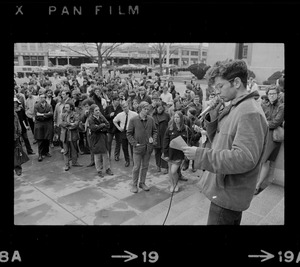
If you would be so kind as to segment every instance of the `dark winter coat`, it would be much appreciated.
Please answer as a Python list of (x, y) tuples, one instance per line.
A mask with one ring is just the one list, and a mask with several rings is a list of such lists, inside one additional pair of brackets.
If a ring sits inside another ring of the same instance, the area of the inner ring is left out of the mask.
[(53, 112), (55, 109), (55, 107), (57, 103), (53, 98), (54, 97), (51, 97), (50, 104), (52, 107)]
[(107, 132), (110, 127), (109, 122), (106, 120), (104, 116), (100, 114), (99, 120), (94, 116), (93, 115), (88, 118), (89, 129), (91, 132), (91, 138), (90, 136), (91, 142), (91, 148), (93, 153), (96, 154), (100, 154), (105, 153), (108, 151)]
[(23, 120), (27, 126), (29, 125), (28, 122), (27, 115), (26, 117), (25, 111), (22, 107), (20, 110), (16, 111), (16, 112), (18, 116), (22, 131), (23, 134), (27, 132), (27, 130), (24, 125)]
[(21, 135), (22, 131), (18, 116), (16, 112), (14, 112), (14, 140), (16, 141)]
[(95, 94), (94, 93), (92, 98), (97, 106), (98, 106), (102, 115), (104, 115), (104, 109), (102, 104), (102, 100), (101, 96), (100, 98)]
[[(34, 138), (37, 140), (42, 139), (46, 139), (50, 140), (53, 136), (53, 113), (52, 106), (47, 103), (46, 104), (43, 108), (40, 101), (35, 104), (34, 109), (35, 122), (34, 131)], [(44, 114), (46, 114), (43, 116), (37, 116), (37, 112)]]
[(136, 98), (139, 104), (140, 103), (143, 101), (145, 101), (149, 103), (149, 104), (153, 104), (152, 103), (151, 97), (146, 94), (145, 95), (142, 99), (139, 93), (136, 97)]
[(263, 110), (267, 119), (270, 131), (271, 130), (273, 130), (279, 126), (281, 126), (284, 120), (284, 103), (279, 102), (281, 101), (276, 100), (272, 105), (271, 103), (268, 105), (262, 105)]
[[(61, 127), (61, 131), (60, 140), (63, 142), (71, 141), (75, 141), (79, 140), (79, 132), (78, 127), (79, 119), (77, 114), (73, 111), (72, 111), (69, 113), (66, 112), (62, 114), (62, 121), (59, 126)], [(69, 124), (72, 123), (72, 125)]]
[[(109, 122), (110, 126), (108, 130), (108, 133), (112, 133), (111, 134), (115, 133), (120, 132), (116, 127), (113, 122), (113, 120), (116, 116), (118, 114), (122, 112), (123, 112), (122, 106), (118, 105), (115, 110), (113, 106), (114, 105), (108, 105), (106, 109), (104, 115), (108, 122)], [(111, 117), (110, 115), (113, 111), (114, 113), (115, 114)]]
[(157, 143), (155, 147), (156, 148), (162, 148), (163, 146), (163, 141), (165, 133), (168, 127), (168, 124), (170, 120), (170, 116), (168, 113), (164, 112), (161, 114), (153, 114), (153, 118), (157, 129)]

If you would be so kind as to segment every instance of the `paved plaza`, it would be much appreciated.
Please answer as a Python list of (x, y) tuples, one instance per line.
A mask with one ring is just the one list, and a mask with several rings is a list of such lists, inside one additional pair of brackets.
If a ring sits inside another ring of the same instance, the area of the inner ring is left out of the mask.
[[(120, 161), (112, 161), (112, 170), (115, 176), (98, 177), (95, 167), (85, 167), (90, 162), (90, 155), (80, 155), (78, 160), (84, 167), (73, 167), (67, 172), (63, 170), (64, 164), (63, 157), (58, 146), (51, 149), (52, 158), (46, 158), (41, 162), (37, 161), (37, 155), (30, 155), (30, 161), (24, 164), (22, 176), (14, 176), (15, 185), (14, 192), (14, 225), (162, 225), (165, 219), (170, 202), (171, 194), (168, 190), (167, 176), (156, 171), (154, 155), (152, 155), (147, 176), (146, 184), (150, 187), (150, 191), (146, 192), (141, 190), (136, 194), (130, 192), (132, 166), (125, 168), (122, 151)], [(209, 201), (199, 190), (198, 184), (203, 171), (192, 172), (191, 168), (182, 173), (188, 178), (188, 182), (180, 182), (180, 191), (174, 194), (169, 214), (165, 225), (205, 225), (207, 220)], [(242, 225), (284, 225), (284, 187), (272, 184), (254, 198), (250, 207), (243, 215)], [(33, 144), (33, 149), (37, 152), (37, 146)]]
[[(38, 162), (37, 143), (31, 146), (36, 154), (30, 156), (30, 161), (24, 164), (22, 176), (14, 176), (15, 185), (14, 192), (14, 225), (162, 225), (164, 221), (166, 225), (206, 225), (210, 201), (199, 191), (198, 184), (203, 172), (199, 170), (194, 173), (189, 169), (183, 172), (184, 176), (188, 178), (188, 182), (180, 182), (180, 191), (174, 194), (167, 220), (165, 220), (170, 203), (171, 195), (168, 189), (167, 175), (157, 172), (154, 159), (154, 151), (151, 157), (146, 183), (150, 187), (150, 191), (146, 192), (141, 190), (136, 194), (130, 192), (132, 180), (132, 164), (126, 168), (122, 150), (118, 163), (113, 158), (110, 165), (114, 175), (99, 178), (95, 167), (86, 167), (90, 161), (90, 155), (80, 155), (78, 161), (84, 167), (73, 167), (68, 171), (64, 171), (64, 163), (63, 156), (60, 152), (60, 147), (50, 148), (51, 158), (46, 157), (42, 162)], [(272, 184), (254, 198), (249, 209), (243, 213), (242, 225), (284, 225), (284, 187)], [(182, 83), (174, 83), (178, 92), (182, 95), (186, 86)], [(29, 138), (32, 144), (32, 133), (28, 132)], [(205, 84), (201, 87), (207, 88)]]

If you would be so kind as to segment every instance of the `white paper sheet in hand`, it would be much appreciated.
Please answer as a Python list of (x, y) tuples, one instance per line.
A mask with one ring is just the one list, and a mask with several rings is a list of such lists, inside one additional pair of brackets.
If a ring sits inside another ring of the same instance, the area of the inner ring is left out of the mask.
[(188, 146), (187, 144), (181, 136), (179, 136), (171, 140), (170, 145), (171, 148), (181, 150), (182, 152), (182, 148)]

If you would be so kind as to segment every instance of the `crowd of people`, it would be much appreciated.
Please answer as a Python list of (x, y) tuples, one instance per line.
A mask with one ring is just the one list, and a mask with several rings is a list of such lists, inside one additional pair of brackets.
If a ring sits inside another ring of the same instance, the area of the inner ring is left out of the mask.
[[(189, 157), (182, 151), (170, 147), (170, 143), (174, 138), (181, 136), (189, 146), (199, 147), (209, 149), (214, 146), (212, 136), (209, 135), (210, 125), (200, 114), (208, 106), (216, 103), (216, 95), (220, 95), (220, 89), (211, 81), (204, 95), (200, 84), (193, 79), (187, 84), (184, 94), (178, 93), (172, 80), (163, 81), (158, 74), (150, 78), (144, 74), (139, 80), (131, 73), (122, 78), (118, 75), (101, 76), (96, 73), (88, 73), (84, 70), (78, 74), (70, 73), (62, 78), (56, 74), (51, 80), (43, 75), (32, 75), (30, 82), (19, 85), (15, 84), (14, 93), (15, 112), (18, 116), (22, 131), (15, 132), (15, 140), (23, 139), (28, 155), (34, 154), (26, 132), (30, 129), (34, 137), (33, 143), (38, 145), (38, 154), (37, 161), (41, 162), (46, 157), (51, 157), (49, 148), (59, 146), (64, 159), (65, 171), (73, 167), (82, 167), (80, 160), (80, 155), (91, 154), (90, 167), (94, 166), (99, 176), (112, 175), (111, 160), (119, 161), (122, 149), (125, 161), (125, 168), (133, 164), (132, 177), (133, 181), (131, 191), (136, 194), (138, 187), (148, 192), (146, 180), (149, 163), (153, 150), (157, 171), (168, 175), (170, 186), (170, 192), (177, 192), (179, 188), (178, 180), (187, 180), (181, 173), (189, 168), (191, 162), (193, 173), (198, 169), (212, 171), (217, 170), (199, 163), (196, 158)], [(246, 80), (245, 89), (245, 94), (251, 95), (259, 103), (268, 121), (270, 130), (274, 129), (279, 125), (283, 125), (284, 103), (284, 78), (280, 78), (280, 85), (273, 85), (269, 87), (264, 97), (260, 97), (257, 91), (253, 89), (252, 79)], [(275, 160), (281, 144), (272, 144), (271, 130), (268, 134), (268, 150), (263, 159), (262, 173), (257, 181), (256, 194), (261, 191), (261, 184), (264, 180), (271, 162)], [(18, 176), (20, 173), (21, 166), (14, 167)], [(115, 143), (113, 152), (111, 145)], [(223, 107), (227, 107), (227, 101)]]

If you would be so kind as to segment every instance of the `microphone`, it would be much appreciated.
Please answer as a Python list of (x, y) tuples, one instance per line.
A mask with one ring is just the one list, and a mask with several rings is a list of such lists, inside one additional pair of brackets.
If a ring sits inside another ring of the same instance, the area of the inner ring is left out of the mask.
[(219, 94), (213, 99), (217, 99), (217, 103), (216, 101), (215, 105), (209, 105), (202, 111), (198, 117), (198, 119), (202, 117), (207, 114), (210, 110), (214, 109), (220, 102), (221, 101), (222, 101), (219, 96)]

